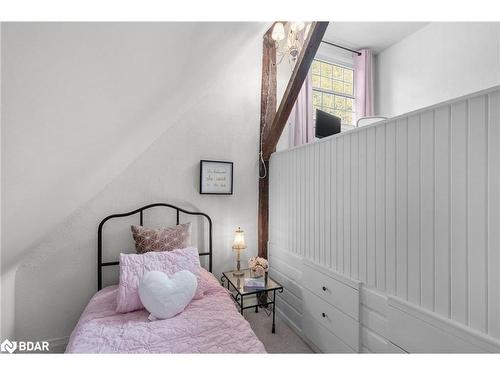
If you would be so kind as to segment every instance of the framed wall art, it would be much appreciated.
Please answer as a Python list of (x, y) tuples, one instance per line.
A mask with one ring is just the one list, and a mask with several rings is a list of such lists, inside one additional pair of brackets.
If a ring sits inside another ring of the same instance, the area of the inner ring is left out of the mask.
[(205, 160), (200, 160), (200, 194), (233, 195), (233, 162)]

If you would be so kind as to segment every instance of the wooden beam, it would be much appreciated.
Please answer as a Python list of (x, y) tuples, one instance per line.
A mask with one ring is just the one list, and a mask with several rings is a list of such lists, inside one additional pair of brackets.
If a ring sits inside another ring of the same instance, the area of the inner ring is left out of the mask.
[(275, 149), (282, 132), (308, 72), (321, 41), (329, 22), (313, 22), (308, 35), (298, 59), (279, 108), (276, 113), (277, 93), (276, 46), (271, 37), (273, 25), (264, 36), (263, 47), (261, 98), (261, 115), (260, 122), (261, 150), (265, 165), (260, 163), (260, 175), (266, 178), (259, 178), (258, 226), (258, 256), (267, 258), (268, 234), (269, 172), (269, 165), (268, 161), (271, 154)]
[[(274, 40), (271, 39), (272, 26), (264, 36), (263, 45), (262, 71), (261, 94), (261, 106), (260, 127), (261, 147), (266, 138), (266, 134), (265, 130), (269, 129), (275, 116), (277, 104), (277, 80), (276, 57), (276, 49)], [(258, 226), (258, 255), (261, 257), (267, 257), (268, 227), (268, 161), (264, 166), (261, 162), (259, 170), (260, 176), (266, 176), (263, 178), (259, 178)]]
[(262, 149), (264, 160), (269, 160), (270, 155), (274, 151), (289, 117), (296, 100), (318, 49), (329, 22), (313, 22), (300, 54), (298, 58), (293, 72), (284, 94), (282, 100), (270, 127), (266, 132), (266, 136), (262, 144)]

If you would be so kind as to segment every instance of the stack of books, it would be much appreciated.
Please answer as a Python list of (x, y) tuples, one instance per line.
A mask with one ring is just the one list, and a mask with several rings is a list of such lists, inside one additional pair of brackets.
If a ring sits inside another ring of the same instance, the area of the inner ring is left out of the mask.
[(245, 289), (260, 290), (265, 289), (265, 281), (264, 277), (259, 277), (257, 278), (245, 278), (244, 281), (244, 285)]

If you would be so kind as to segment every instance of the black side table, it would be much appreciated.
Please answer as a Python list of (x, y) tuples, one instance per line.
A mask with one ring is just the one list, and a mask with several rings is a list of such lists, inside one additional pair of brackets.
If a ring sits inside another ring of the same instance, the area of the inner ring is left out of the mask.
[[(260, 306), (266, 306), (272, 305), (272, 313), (273, 317), (272, 328), (272, 333), (275, 333), (275, 317), (276, 291), (283, 293), (283, 286), (282, 286), (271, 278), (266, 273), (265, 280), (265, 285), (263, 289), (253, 289), (245, 288), (244, 283), (244, 279), (253, 277), (251, 269), (245, 269), (241, 272), (244, 272), (243, 276), (234, 276), (232, 271), (223, 272), (223, 276), (221, 277), (222, 285), (226, 287), (231, 293), (231, 295), (240, 309), (240, 313), (243, 315), (244, 309), (254, 308), (257, 313)], [(245, 297), (256, 295), (257, 303), (252, 305), (245, 306), (244, 303)], [(272, 300), (270, 297), (272, 291)]]

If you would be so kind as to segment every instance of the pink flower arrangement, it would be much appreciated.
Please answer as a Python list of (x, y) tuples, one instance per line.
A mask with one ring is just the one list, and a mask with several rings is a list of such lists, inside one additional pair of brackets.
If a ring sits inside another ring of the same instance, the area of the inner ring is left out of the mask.
[(258, 257), (253, 257), (248, 260), (249, 267), (255, 274), (259, 276), (263, 276), (268, 269), (269, 267), (268, 261), (264, 258)]

